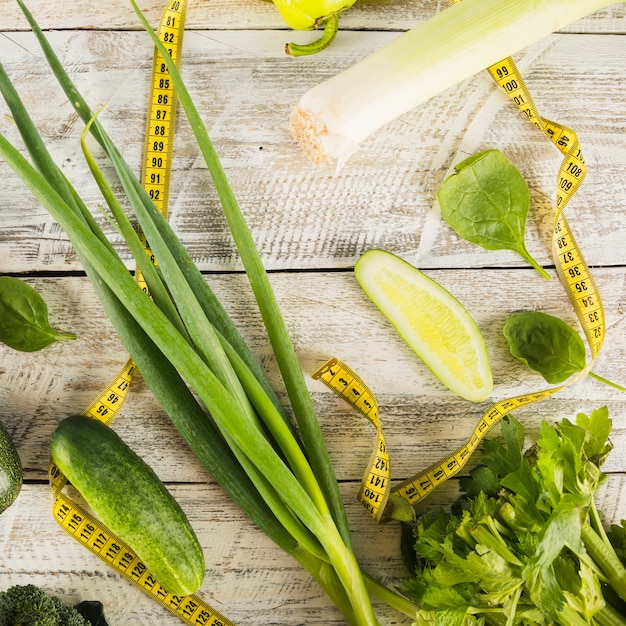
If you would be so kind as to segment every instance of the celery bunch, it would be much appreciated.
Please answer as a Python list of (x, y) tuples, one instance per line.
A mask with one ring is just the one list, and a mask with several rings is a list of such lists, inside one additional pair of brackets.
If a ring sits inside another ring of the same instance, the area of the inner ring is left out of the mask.
[[(257, 250), (202, 121), (172, 60), (136, 5), (131, 1), (145, 28), (163, 56), (218, 193), (223, 210), (243, 262), (281, 372), (290, 403), (289, 411), (282, 407), (236, 327), (181, 244), (62, 67), (56, 55), (22, 0), (18, 0), (62, 89), (86, 126), (82, 144), (87, 162), (109, 208), (109, 218), (128, 245), (152, 295), (148, 298), (129, 272), (75, 188), (71, 186), (51, 156), (6, 72), (0, 64), (0, 89), (24, 141), (33, 164), (0, 133), (0, 154), (67, 233), (110, 319), (147, 384), (187, 443), (227, 493), (271, 539), (303, 565), (354, 625), (377, 625), (369, 592), (383, 596), (386, 602), (411, 615), (414, 605), (361, 571), (351, 547), (350, 534), (335, 475), (297, 357)], [(103, 147), (124, 190), (124, 204), (131, 206), (132, 217), (127, 216), (111, 186), (89, 152), (87, 132)], [(148, 241), (158, 265), (152, 265), (130, 220), (136, 219)], [(295, 416), (295, 425), (284, 417), (290, 411)]]
[[(488, 439), (484, 444), (486, 459), (484, 465), (477, 468), (461, 484), (469, 500), (469, 507), (459, 514), (442, 512), (423, 516), (416, 521), (413, 530), (417, 563), (415, 578), (406, 582), (406, 592), (421, 605), (415, 626), (437, 625), (462, 626), (485, 624), (497, 626), (559, 624), (563, 626), (618, 626), (626, 624), (626, 569), (602, 525), (594, 500), (597, 490), (606, 478), (600, 468), (612, 447), (608, 439), (612, 425), (605, 406), (589, 415), (578, 414), (575, 424), (565, 419), (554, 425), (544, 420), (537, 443), (524, 453), (524, 428), (511, 414), (502, 421), (503, 442)], [(615, 544), (621, 548), (624, 538), (623, 527), (614, 526)]]

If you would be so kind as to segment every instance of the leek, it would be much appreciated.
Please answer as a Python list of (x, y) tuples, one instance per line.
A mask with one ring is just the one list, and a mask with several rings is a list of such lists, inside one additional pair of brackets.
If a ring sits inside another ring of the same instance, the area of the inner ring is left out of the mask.
[(298, 140), (307, 156), (315, 162), (335, 161), (340, 168), (365, 139), (384, 125), (447, 89), (573, 22), (615, 2), (611, 0), (463, 0), (408, 31), (341, 73), (315, 86), (303, 95), (291, 114), (290, 125), (293, 136)]

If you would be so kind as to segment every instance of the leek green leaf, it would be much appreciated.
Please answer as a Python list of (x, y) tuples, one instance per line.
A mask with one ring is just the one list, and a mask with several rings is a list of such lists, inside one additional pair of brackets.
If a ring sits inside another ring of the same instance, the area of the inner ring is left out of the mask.
[[(159, 261), (150, 290), (162, 280), (164, 302), (146, 296), (128, 271), (78, 195), (61, 174), (5, 71), (0, 64), (0, 89), (33, 160), (32, 164), (0, 133), (0, 155), (66, 231), (109, 316), (140, 370), (186, 441), (220, 483), (260, 527), (314, 576), (352, 624), (377, 624), (369, 594), (377, 594), (404, 613), (413, 615), (416, 610), (412, 603), (361, 570), (351, 549), (351, 539), (341, 495), (304, 378), (261, 260), (199, 115), (169, 54), (133, 1), (132, 5), (164, 59), (214, 181), (247, 272), (281, 370), (293, 412), (298, 419), (306, 454), (276, 405), (254, 369), (250, 368), (239, 340), (230, 342), (236, 335), (235, 326), (206, 287), (195, 289), (196, 284), (206, 285), (177, 238), (68, 77), (44, 35), (22, 2), (18, 0), (42, 47), (49, 65), (77, 112), (111, 160), (127, 202)], [(136, 241), (110, 192), (111, 185), (92, 167), (123, 237), (134, 252)], [(240, 393), (222, 374), (231, 367), (243, 389)], [(206, 358), (209, 346), (220, 348)], [(254, 411), (243, 405), (250, 398)], [(168, 309), (181, 316), (167, 316)]]
[(530, 196), (527, 184), (515, 166), (498, 150), (492, 149), (469, 157), (455, 166), (455, 173), (446, 178), (438, 190), (437, 195), (443, 219), (462, 238), (489, 250), (507, 249), (518, 253), (538, 271), (545, 279), (550, 277), (530, 255), (526, 248), (524, 239), (528, 212), (530, 204)]
[(1, 276), (0, 281), (0, 342), (14, 349), (26, 352), (32, 352), (37, 351), (57, 341), (75, 339), (76, 335), (69, 333), (63, 333), (53, 329), (48, 320), (48, 310), (45, 300), (32, 286), (22, 280), (8, 276)]

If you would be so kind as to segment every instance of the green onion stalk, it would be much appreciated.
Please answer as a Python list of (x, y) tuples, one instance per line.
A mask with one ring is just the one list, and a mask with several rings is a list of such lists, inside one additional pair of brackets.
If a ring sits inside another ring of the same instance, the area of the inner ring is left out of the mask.
[[(259, 254), (201, 118), (171, 58), (133, 0), (131, 4), (168, 65), (169, 72), (217, 191), (225, 216), (245, 268), (281, 372), (295, 424), (291, 420), (228, 314), (182, 245), (63, 68), (45, 36), (22, 0), (18, 1), (57, 80), (86, 127), (81, 142), (85, 159), (107, 205), (107, 220), (123, 238), (145, 280), (151, 297), (143, 292), (78, 193), (53, 160), (4, 68), (0, 64), (0, 88), (31, 159), (30, 161), (0, 133), (0, 154), (67, 234), (110, 320), (150, 389), (188, 445), (225, 491), (264, 533), (308, 570), (352, 625), (377, 625), (371, 594), (411, 617), (417, 609), (408, 599), (361, 570), (351, 546), (350, 531), (334, 471), (309, 392), (292, 343)], [(151, 263), (139, 237), (110, 184), (90, 152), (88, 134), (97, 141), (110, 160), (124, 192), (124, 199), (150, 244), (157, 264)]]

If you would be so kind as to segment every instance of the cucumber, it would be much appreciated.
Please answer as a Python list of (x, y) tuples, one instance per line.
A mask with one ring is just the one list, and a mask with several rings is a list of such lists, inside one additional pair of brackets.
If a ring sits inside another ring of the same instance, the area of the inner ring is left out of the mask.
[(374, 249), (365, 252), (357, 261), (354, 268), (355, 276), (366, 294), (395, 328), (399, 335), (442, 383), (459, 396), (474, 402), (482, 402), (489, 397), (493, 389), (493, 382), (488, 353), (480, 330), (468, 311), (454, 296), (438, 283), (415, 267), (393, 254), (384, 250)]
[(132, 548), (161, 585), (170, 593), (176, 595), (188, 595), (196, 592), (203, 582), (205, 570), (203, 551), (185, 514), (153, 470), (124, 442), (114, 430), (95, 419), (80, 415), (65, 418), (54, 431), (50, 444), (52, 460), (84, 498), (99, 519)]
[(23, 479), (23, 471), (20, 459), (16, 449), (11, 439), (2, 422), (0, 422), (0, 513), (7, 509), (16, 499), (21, 490)]

